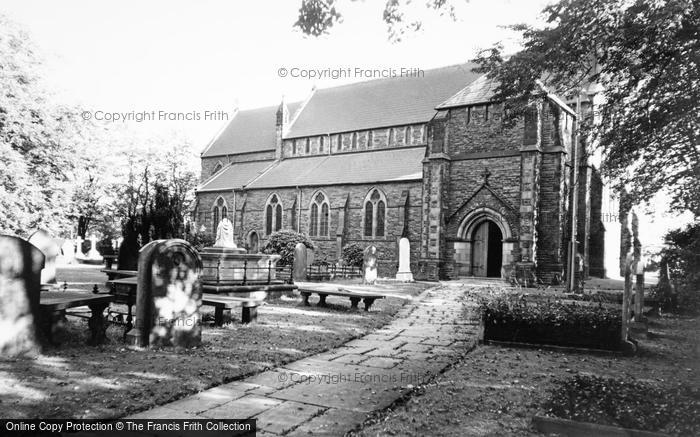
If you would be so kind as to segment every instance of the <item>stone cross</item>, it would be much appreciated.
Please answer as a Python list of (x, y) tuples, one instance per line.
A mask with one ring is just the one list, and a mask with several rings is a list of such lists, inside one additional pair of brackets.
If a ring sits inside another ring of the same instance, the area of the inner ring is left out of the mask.
[(293, 266), (292, 279), (295, 281), (305, 281), (307, 277), (307, 273), (306, 269), (307, 265), (307, 249), (304, 243), (299, 242), (295, 247), (294, 251)]
[(141, 249), (138, 262), (138, 279), (136, 303), (136, 317), (133, 329), (127, 333), (127, 340), (130, 344), (142, 347), (150, 345), (161, 346), (193, 347), (201, 344), (201, 321), (199, 312), (202, 300), (200, 277), (202, 266), (200, 255), (188, 242), (178, 239), (152, 241)]
[(363, 252), (363, 267), (364, 283), (369, 284), (374, 284), (377, 279), (377, 250), (375, 246), (368, 246)]
[(36, 355), (41, 351), (38, 339), (39, 305), (41, 282), (41, 271), (44, 266), (44, 254), (37, 248), (28, 242), (15, 236), (0, 235), (0, 356)]
[(30, 237), (28, 241), (40, 250), (45, 255), (45, 266), (41, 273), (41, 282), (44, 284), (56, 284), (56, 259), (60, 252), (60, 248), (53, 238), (51, 237), (49, 233), (43, 230), (36, 230)]
[(399, 242), (399, 264), (398, 271), (396, 275), (396, 279), (402, 281), (408, 282), (413, 280), (413, 276), (411, 271), (410, 262), (410, 241), (406, 238), (401, 238)]

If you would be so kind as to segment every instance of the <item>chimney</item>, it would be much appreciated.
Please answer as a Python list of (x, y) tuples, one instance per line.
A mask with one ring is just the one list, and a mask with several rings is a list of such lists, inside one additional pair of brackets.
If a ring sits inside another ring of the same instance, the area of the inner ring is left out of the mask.
[(289, 110), (285, 102), (284, 95), (276, 113), (276, 149), (275, 158), (279, 160), (283, 158), (283, 137), (287, 130), (289, 123)]

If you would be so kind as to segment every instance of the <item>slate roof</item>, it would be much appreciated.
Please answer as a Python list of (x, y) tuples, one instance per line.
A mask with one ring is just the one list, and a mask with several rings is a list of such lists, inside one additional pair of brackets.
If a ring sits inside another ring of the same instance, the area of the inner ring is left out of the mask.
[(354, 153), (314, 156), (281, 160), (261, 176), (248, 184), (247, 188), (264, 188), (326, 185), (418, 180), (422, 178), (422, 163), (425, 153), (425, 147), (388, 149), (358, 153)]
[[(208, 157), (271, 150), (275, 149), (276, 132), (275, 127), (278, 105), (267, 107), (237, 111), (233, 118), (223, 130), (205, 149), (202, 153), (202, 157)], [(287, 103), (291, 118), (300, 106), (301, 102)]]
[(473, 64), (461, 64), (429, 70), (425, 70), (423, 77), (397, 77), (360, 82), (337, 87), (316, 90), (284, 137), (292, 138), (409, 124), (428, 122), (433, 116), (435, 107), (478, 78), (479, 74), (472, 72)]
[(247, 162), (230, 164), (221, 171), (209, 179), (204, 182), (198, 191), (218, 191), (236, 189), (242, 187), (261, 174), (273, 164), (273, 161), (256, 161), (254, 162)]
[(443, 109), (489, 102), (494, 95), (498, 82), (493, 79), (489, 79), (486, 75), (482, 75), (470, 84), (465, 87), (448, 99), (436, 106), (436, 109)]

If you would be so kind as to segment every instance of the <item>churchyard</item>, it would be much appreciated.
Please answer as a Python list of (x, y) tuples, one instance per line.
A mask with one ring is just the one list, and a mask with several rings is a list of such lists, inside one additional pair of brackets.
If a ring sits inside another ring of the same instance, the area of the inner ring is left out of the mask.
[[(362, 277), (328, 278), (310, 283), (304, 274), (320, 270), (306, 265), (314, 256), (301, 242), (294, 249), (292, 267), (269, 270), (278, 255), (252, 256), (233, 246), (223, 224), (213, 247), (195, 250), (184, 241), (155, 241), (139, 254), (138, 271), (155, 271), (159, 280), (146, 285), (141, 274), (135, 282), (134, 324), (110, 323), (129, 313), (124, 301), (96, 307), (106, 318), (98, 325), (81, 299), (65, 318), (54, 312), (50, 339), (45, 334), (46, 311), (36, 315), (37, 338), (5, 310), (3, 323), (19, 335), (4, 337), (4, 351), (14, 351), (0, 360), (0, 379), (5, 395), (1, 403), (6, 418), (65, 418), (117, 420), (121, 418), (256, 418), (258, 429), (278, 435), (344, 434), (355, 435), (535, 435), (539, 432), (568, 432), (580, 425), (600, 433), (613, 432), (605, 426), (687, 435), (700, 431), (698, 420), (699, 320), (658, 313), (659, 303), (651, 299), (644, 308), (643, 327), (623, 317), (633, 306), (632, 271), (625, 282), (597, 281), (584, 294), (568, 295), (556, 287), (527, 288), (508, 286), (505, 282), (476, 279), (438, 283), (377, 279), (375, 253), (370, 246), (364, 251)], [(106, 274), (119, 268), (85, 263), (67, 264), (61, 251), (45, 250), (50, 262), (34, 263), (32, 285), (50, 289), (39, 292), (42, 304), (57, 299), (115, 298)], [(203, 285), (221, 291), (243, 290), (232, 299), (257, 301), (256, 316), (244, 323), (234, 307), (223, 325), (215, 324), (216, 310), (198, 305), (207, 302), (206, 292), (196, 301)], [(7, 251), (8, 244), (26, 244), (3, 236), (3, 302), (10, 302), (6, 293), (22, 283), (9, 281), (20, 262), (8, 263), (18, 251)], [(369, 379), (350, 382), (340, 376), (354, 372)], [(363, 311), (358, 296), (372, 297), (372, 306)], [(256, 291), (274, 286), (287, 287), (260, 297)], [(215, 264), (200, 264), (207, 253), (217, 255)], [(291, 275), (285, 282), (275, 279), (276, 273)], [(172, 324), (167, 317), (196, 324)], [(144, 314), (143, 308), (153, 308), (157, 314)], [(39, 262), (41, 251), (29, 250)], [(25, 348), (26, 357), (11, 348)]]

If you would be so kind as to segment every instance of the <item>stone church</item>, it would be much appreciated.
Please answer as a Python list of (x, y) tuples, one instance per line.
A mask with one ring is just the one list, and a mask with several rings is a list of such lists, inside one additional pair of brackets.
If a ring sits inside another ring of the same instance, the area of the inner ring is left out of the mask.
[[(378, 247), (380, 276), (394, 276), (398, 266), (398, 242), (403, 236), (410, 241), (412, 271), (416, 279), (439, 279), (466, 276), (507, 277), (516, 272), (532, 272), (547, 284), (564, 275), (571, 224), (572, 151), (576, 113), (565, 102), (543, 90), (532, 98), (530, 109), (513, 128), (503, 128), (501, 104), (491, 100), (495, 85), (485, 77), (471, 72), (472, 65), (458, 65), (424, 71), (422, 77), (380, 79), (323, 89), (314, 89), (304, 101), (239, 111), (201, 153), (202, 171), (195, 212), (196, 227), (215, 234), (217, 223), (226, 215), (233, 223), (237, 244), (253, 252), (261, 250), (271, 232), (288, 228), (307, 234), (317, 247), (315, 259), (337, 263), (343, 246), (352, 243)], [(600, 218), (602, 184), (597, 171), (586, 158), (581, 160), (578, 175), (578, 243), (586, 274), (603, 276), (604, 228)]]

